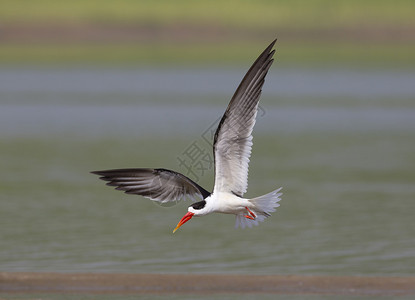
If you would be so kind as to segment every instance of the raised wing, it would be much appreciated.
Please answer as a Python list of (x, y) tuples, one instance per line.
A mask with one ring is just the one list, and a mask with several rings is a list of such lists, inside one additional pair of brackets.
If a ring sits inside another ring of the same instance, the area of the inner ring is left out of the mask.
[(252, 143), (252, 132), (256, 118), (258, 104), (265, 77), (273, 61), (272, 57), (276, 51), (272, 49), (276, 41), (275, 39), (257, 59), (248, 71), (233, 96), (219, 124), (214, 137), (215, 181), (214, 192), (228, 192), (242, 197), (247, 190), (249, 159), (251, 153)]
[(184, 175), (174, 171), (163, 169), (135, 168), (137, 169), (120, 169), (100, 171), (95, 171), (91, 173), (101, 176), (100, 179), (108, 181), (107, 185), (116, 187), (116, 190), (124, 191), (128, 194), (137, 194), (161, 203), (166, 203), (170, 201), (177, 201), (187, 197), (191, 198), (193, 200), (195, 196), (197, 196), (204, 199), (211, 194), (193, 181)]

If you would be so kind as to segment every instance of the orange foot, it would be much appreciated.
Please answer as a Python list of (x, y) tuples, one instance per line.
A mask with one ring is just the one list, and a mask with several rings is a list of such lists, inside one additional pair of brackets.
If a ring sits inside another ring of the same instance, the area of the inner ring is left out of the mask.
[(249, 214), (250, 215), (248, 215), (243, 216), (249, 219), (254, 220), (255, 220), (256, 216), (248, 207), (245, 207), (247, 210)]

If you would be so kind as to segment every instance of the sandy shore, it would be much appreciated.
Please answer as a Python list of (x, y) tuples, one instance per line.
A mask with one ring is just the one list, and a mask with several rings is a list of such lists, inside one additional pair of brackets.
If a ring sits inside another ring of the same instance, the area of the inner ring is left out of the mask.
[(99, 294), (103, 293), (120, 294), (164, 294), (168, 293), (185, 294), (249, 293), (290, 294), (346, 295), (386, 295), (390, 296), (407, 295), (415, 295), (415, 277), (330, 277), (326, 276), (266, 275), (261, 276), (235, 275), (189, 274), (111, 274), (77, 273), (29, 273), (23, 272), (15, 273), (1, 272), (0, 277), (0, 293), (66, 293)]

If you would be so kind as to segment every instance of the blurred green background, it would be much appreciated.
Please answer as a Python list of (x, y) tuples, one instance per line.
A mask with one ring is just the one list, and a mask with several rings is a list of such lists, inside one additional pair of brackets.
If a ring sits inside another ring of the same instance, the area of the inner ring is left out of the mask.
[(0, 5), (0, 63), (36, 63), (143, 64), (235, 64), (250, 58), (252, 53), (277, 36), (279, 51), (278, 62), (292, 64), (347, 64), (395, 67), (414, 67), (415, 61), (415, 2), (408, 0), (389, 1), (385, 0), (316, 0), (270, 1), (266, 0), (252, 1), (196, 1), (178, 0), (139, 1), (79, 0), (70, 1), (50, 0), (27, 1), (19, 0), (9, 1), (1, 0)]
[[(0, 271), (204, 273), (396, 276), (414, 276), (415, 145), (415, 1), (356, 0), (342, 1), (305, 0), (289, 1), (111, 1), (105, 0), (43, 1), (0, 1)], [(192, 177), (179, 162), (194, 141), (212, 156), (211, 139), (205, 139), (223, 113), (236, 87), (253, 61), (274, 38), (278, 38), (276, 59), (267, 76), (254, 133), (254, 143), (250, 166), (248, 197), (255, 197), (282, 186), (284, 193), (279, 210), (258, 227), (234, 231), (234, 217), (227, 215), (212, 215), (190, 221), (173, 235), (172, 230), (186, 211), (189, 201), (165, 208), (141, 197), (123, 194), (110, 188), (89, 172), (93, 170), (133, 167), (163, 167), (185, 173), (207, 189), (213, 186), (213, 168)]]

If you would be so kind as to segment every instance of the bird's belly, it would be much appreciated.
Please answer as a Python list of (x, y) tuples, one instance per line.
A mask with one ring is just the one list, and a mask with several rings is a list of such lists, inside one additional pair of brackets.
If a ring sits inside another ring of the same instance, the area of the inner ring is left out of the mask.
[(232, 194), (226, 193), (221, 193), (217, 195), (216, 207), (215, 211), (219, 213), (230, 214), (238, 214), (243, 213), (246, 211), (246, 207), (251, 205), (250, 204), (248, 200), (249, 199), (241, 198)]

